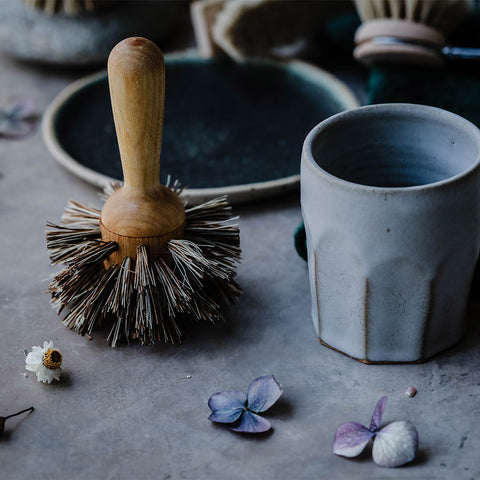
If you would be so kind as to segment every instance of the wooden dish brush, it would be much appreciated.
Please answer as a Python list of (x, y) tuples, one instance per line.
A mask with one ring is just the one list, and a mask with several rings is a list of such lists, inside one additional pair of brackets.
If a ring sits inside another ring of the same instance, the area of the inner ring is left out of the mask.
[(363, 23), (358, 29), (355, 36), (356, 47), (354, 51), (355, 58), (368, 65), (381, 62), (390, 63), (397, 63), (420, 64), (428, 66), (440, 66), (444, 64), (446, 58), (480, 58), (480, 49), (451, 47), (447, 45), (447, 36), (468, 14), (472, 7), (472, 0), (355, 0), (357, 10)]
[(162, 53), (154, 43), (144, 38), (134, 37), (122, 41), (112, 51), (108, 60), (108, 76), (114, 118), (124, 176), (124, 186), (116, 185), (107, 193), (108, 197), (101, 211), (70, 201), (65, 210), (61, 225), (47, 224), (47, 245), (53, 265), (63, 262), (66, 267), (52, 279), (49, 290), (54, 307), (60, 312), (67, 306), (70, 310), (62, 322), (82, 334), (91, 334), (94, 326), (105, 318), (113, 321), (108, 341), (112, 347), (120, 340), (135, 340), (145, 344), (180, 341), (185, 326), (190, 320), (216, 322), (221, 318), (220, 305), (226, 299), (231, 301), (242, 292), (235, 281), (236, 265), (240, 258), (239, 230), (232, 217), (226, 197), (220, 197), (188, 209), (179, 197), (180, 189), (177, 182), (170, 186), (161, 186), (159, 178), (164, 106), (165, 67)]

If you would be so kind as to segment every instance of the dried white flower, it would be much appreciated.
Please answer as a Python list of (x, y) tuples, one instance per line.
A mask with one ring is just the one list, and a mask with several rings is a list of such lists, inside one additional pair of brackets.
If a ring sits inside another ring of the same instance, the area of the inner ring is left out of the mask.
[(53, 341), (48, 342), (44, 342), (43, 347), (37, 346), (33, 346), (31, 352), (27, 353), (25, 366), (26, 370), (34, 372), (37, 377), (37, 381), (50, 384), (53, 379), (60, 380), (62, 359), (62, 355), (59, 350), (54, 348)]

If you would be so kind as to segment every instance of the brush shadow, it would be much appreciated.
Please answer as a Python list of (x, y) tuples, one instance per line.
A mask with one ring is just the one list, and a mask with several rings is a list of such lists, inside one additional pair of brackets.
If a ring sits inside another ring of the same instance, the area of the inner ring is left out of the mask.
[[(167, 355), (175, 349), (176, 352), (183, 351), (182, 346), (190, 352), (197, 350), (218, 350), (219, 346), (226, 349), (233, 341), (236, 345), (240, 342), (249, 342), (251, 339), (250, 332), (259, 331), (260, 326), (255, 312), (262, 308), (262, 303), (264, 300), (256, 289), (250, 289), (242, 294), (233, 305), (231, 304), (225, 305), (221, 310), (224, 319), (214, 324), (209, 322), (200, 322), (196, 323), (192, 322), (185, 324), (184, 333), (181, 343), (171, 344), (166, 344), (159, 342), (152, 346), (154, 353), (160, 355)], [(246, 305), (252, 305), (256, 308), (254, 312), (245, 311)], [(240, 308), (240, 303), (244, 303), (244, 307)]]
[(194, 322), (185, 324), (184, 335), (182, 343), (196, 344), (199, 343), (211, 343), (216, 346), (221, 342), (223, 343), (233, 338), (236, 338), (241, 331), (249, 327), (244, 318), (238, 314), (238, 304), (245, 301), (250, 302), (252, 301), (244, 292), (234, 304), (225, 305), (221, 310), (224, 319), (215, 323), (203, 322), (194, 323)]
[(275, 210), (280, 211), (295, 206), (299, 206), (300, 202), (300, 191), (298, 187), (289, 192), (280, 193), (271, 197), (264, 199), (244, 203), (232, 206), (234, 215), (238, 215), (242, 220), (242, 216), (257, 215), (262, 212), (266, 211)]

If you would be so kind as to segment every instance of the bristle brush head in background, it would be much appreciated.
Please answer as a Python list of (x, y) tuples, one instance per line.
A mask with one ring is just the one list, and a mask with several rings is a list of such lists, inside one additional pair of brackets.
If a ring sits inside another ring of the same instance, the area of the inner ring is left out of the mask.
[[(21, 0), (24, 4), (32, 8), (43, 11), (47, 14), (52, 15), (56, 14), (73, 16), (87, 13), (91, 13), (97, 10), (101, 4), (106, 4), (105, 0)], [(116, 0), (111, 0), (108, 4), (112, 4)]]
[(466, 13), (470, 10), (472, 4), (472, 0), (355, 0), (356, 7), (362, 21), (363, 22), (375, 19), (401, 19), (424, 24), (448, 34), (464, 17)]
[(231, 57), (237, 61), (242, 61), (252, 58), (275, 56), (273, 51), (278, 48), (294, 45), (311, 36), (317, 31), (322, 22), (326, 21), (336, 15), (352, 8), (351, 2), (343, 0), (327, 1), (318, 1), (298, 0), (294, 1), (276, 0), (228, 0), (217, 16), (212, 29), (212, 35), (215, 43)]
[(383, 62), (394, 63), (418, 63), (426, 65), (443, 65), (443, 60), (440, 50), (446, 43), (446, 37), (470, 12), (473, 4), (472, 0), (355, 0), (356, 8), (363, 23), (357, 31), (355, 38), (356, 48), (353, 55), (360, 61), (367, 64)]

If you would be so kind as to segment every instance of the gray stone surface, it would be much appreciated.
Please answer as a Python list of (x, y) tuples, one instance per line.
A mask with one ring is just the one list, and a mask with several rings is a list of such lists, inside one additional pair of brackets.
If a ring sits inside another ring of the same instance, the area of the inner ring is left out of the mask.
[[(21, 141), (0, 140), (0, 416), (33, 405), (37, 408), (28, 416), (9, 420), (5, 434), (0, 439), (0, 477), (4, 480), (57, 478), (66, 479), (339, 479), (480, 479), (480, 335), (477, 309), (472, 306), (472, 324), (465, 342), (422, 365), (366, 366), (319, 345), (311, 322), (306, 264), (294, 253), (292, 235), (301, 218), (297, 195), (235, 208), (240, 218), (243, 258), (238, 278), (245, 291), (237, 305), (226, 310), (226, 325), (195, 330), (181, 346), (125, 346), (112, 350), (106, 346), (104, 334), (98, 332), (92, 342), (66, 329), (51, 308), (48, 296), (43, 293), (55, 268), (50, 267), (44, 240), (45, 220), (58, 220), (69, 198), (99, 205), (96, 191), (59, 167), (47, 152), (39, 132)], [(402, 469), (388, 470), (375, 466), (369, 453), (353, 461), (331, 454), (335, 429), (346, 420), (368, 423), (376, 401), (383, 395), (390, 396), (383, 421), (407, 419), (416, 424), (421, 439), (417, 460)], [(209, 423), (207, 400), (212, 393), (227, 389), (246, 390), (252, 378), (272, 372), (285, 389), (282, 398), (267, 414), (273, 425), (272, 433), (252, 439)], [(0, 56), (0, 89), (2, 95), (31, 94), (41, 113), (60, 89), (81, 74), (36, 69)], [(61, 382), (43, 386), (30, 372), (25, 378), (23, 349), (50, 339), (63, 351), (65, 372)], [(409, 384), (419, 389), (414, 399), (404, 395)]]

